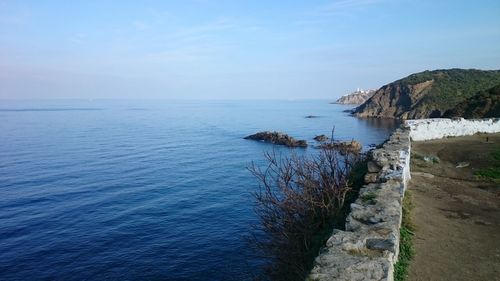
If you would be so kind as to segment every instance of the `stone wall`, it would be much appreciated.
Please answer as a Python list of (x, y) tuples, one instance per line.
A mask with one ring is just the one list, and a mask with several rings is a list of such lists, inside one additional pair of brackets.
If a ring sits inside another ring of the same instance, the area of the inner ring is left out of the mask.
[(402, 201), (410, 174), (409, 166), (410, 158), (410, 132), (408, 128), (402, 127), (394, 132), (381, 148), (371, 151), (372, 160), (368, 162), (368, 172), (364, 178), (367, 183), (360, 191), (359, 197), (351, 206), (351, 213), (347, 216), (346, 231), (335, 230), (320, 254), (315, 261), (315, 265), (310, 275), (310, 280), (393, 280), (394, 265), (397, 260), (399, 249), (399, 232), (402, 216)]
[(477, 119), (473, 120), (457, 119), (430, 119), (410, 120), (406, 121), (406, 125), (410, 127), (411, 131), (410, 135), (413, 141), (420, 141), (444, 138), (445, 137), (449, 137), (471, 135), (478, 133), (491, 133), (500, 132), (500, 118), (493, 118), (491, 119)]
[(402, 203), (407, 184), (410, 178), (410, 168), (411, 140), (415, 141), (435, 139), (451, 136), (471, 135), (480, 132), (491, 133), (500, 132), (500, 119), (467, 120), (461, 119), (454, 120), (448, 119), (425, 119), (423, 120), (408, 120), (401, 128), (397, 129), (381, 147), (370, 152), (370, 160), (368, 164), (368, 172), (365, 176), (366, 185), (360, 190), (359, 198), (351, 205), (351, 212), (346, 219), (346, 231), (335, 230), (315, 261), (315, 265), (310, 274), (309, 280), (380, 280), (393, 281), (394, 265), (397, 261), (399, 252), (399, 233), (402, 217)]

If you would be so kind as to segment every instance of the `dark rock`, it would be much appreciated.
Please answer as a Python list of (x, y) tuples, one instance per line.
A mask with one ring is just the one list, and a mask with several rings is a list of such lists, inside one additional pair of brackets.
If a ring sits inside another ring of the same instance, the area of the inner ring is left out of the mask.
[(334, 142), (324, 143), (320, 145), (320, 148), (329, 149), (336, 149), (340, 151), (342, 153), (349, 152), (353, 152), (357, 153), (361, 152), (362, 148), (362, 146), (360, 142), (353, 140), (352, 141), (336, 142)]
[(262, 132), (259, 132), (255, 134), (245, 137), (244, 139), (256, 140), (261, 141), (267, 142), (279, 145), (284, 145), (290, 147), (307, 147), (307, 142), (304, 140), (297, 140), (292, 137), (280, 132), (273, 132), (266, 131)]
[(392, 239), (367, 239), (366, 242), (366, 247), (369, 249), (380, 251), (388, 251), (395, 252), (395, 241)]
[(367, 162), (368, 172), (372, 173), (376, 173), (380, 171), (381, 169), (377, 164), (372, 161)]
[(323, 134), (321, 135), (317, 135), (319, 136), (314, 137), (314, 141), (315, 140), (319, 142), (324, 142), (330, 139), (325, 135)]

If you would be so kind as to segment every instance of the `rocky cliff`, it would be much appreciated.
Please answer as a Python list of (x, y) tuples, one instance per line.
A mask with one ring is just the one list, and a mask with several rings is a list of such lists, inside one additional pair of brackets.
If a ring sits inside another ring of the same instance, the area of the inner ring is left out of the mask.
[(371, 97), (372, 97), (375, 92), (375, 90), (358, 90), (354, 92), (343, 96), (333, 103), (338, 104), (354, 104), (358, 105), (363, 103)]
[(442, 117), (444, 113), (470, 98), (480, 91), (486, 90), (496, 85), (500, 84), (500, 70), (490, 71), (455, 69), (444, 70), (426, 71), (419, 73), (413, 74), (407, 77), (384, 86), (375, 92), (373, 96), (364, 103), (355, 109), (353, 113), (357, 116), (362, 117), (383, 117), (403, 119), (411, 119), (434, 118)]

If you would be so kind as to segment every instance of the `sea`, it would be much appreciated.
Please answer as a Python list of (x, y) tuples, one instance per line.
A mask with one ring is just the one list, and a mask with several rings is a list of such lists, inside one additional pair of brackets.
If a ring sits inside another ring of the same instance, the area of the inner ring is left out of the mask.
[[(258, 221), (254, 211), (252, 192), (258, 188), (258, 182), (246, 168), (253, 162), (263, 166), (265, 152), (273, 150), (274, 145), (245, 139), (247, 135), (266, 130), (284, 132), (298, 139), (306, 139), (311, 145), (306, 149), (298, 149), (303, 154), (316, 154), (314, 135), (331, 135), (333, 127), (336, 140), (359, 140), (366, 149), (385, 140), (397, 125), (394, 121), (381, 119), (358, 119), (345, 112), (350, 106), (334, 105), (325, 100), (194, 101), (154, 100), (2, 100), (0, 104), (0, 280), (252, 280), (262, 267), (262, 261), (248, 244), (246, 237)], [(290, 149), (281, 147), (280, 152), (291, 153)], [(317, 118), (304, 118), (310, 114)]]

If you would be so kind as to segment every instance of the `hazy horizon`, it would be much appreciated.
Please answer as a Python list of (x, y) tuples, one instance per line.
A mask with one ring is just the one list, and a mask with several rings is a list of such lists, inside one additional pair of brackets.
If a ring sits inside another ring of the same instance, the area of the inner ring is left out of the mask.
[(263, 3), (259, 1), (190, 0), (186, 1), (146, 1), (142, 3), (110, 1), (67, 2), (63, 1), (0, 1), (0, 99), (135, 99), (190, 100), (335, 99), (358, 88), (373, 89), (416, 72), (435, 69), (454, 68), (500, 69), (500, 1), (477, 1), (354, 0), (324, 1), (277, 1)]

